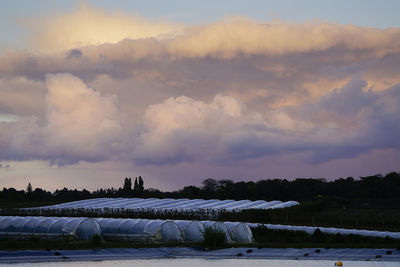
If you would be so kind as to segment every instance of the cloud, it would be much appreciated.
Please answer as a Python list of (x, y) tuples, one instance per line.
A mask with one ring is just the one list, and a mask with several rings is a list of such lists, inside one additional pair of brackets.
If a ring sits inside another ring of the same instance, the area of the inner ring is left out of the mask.
[[(186, 97), (170, 98), (159, 104), (150, 106), (146, 111), (145, 120), (146, 129), (141, 137), (135, 159), (142, 164), (165, 164), (184, 161), (204, 161), (228, 163), (271, 155), (292, 154), (302, 154), (302, 160), (311, 163), (320, 163), (340, 158), (351, 158), (376, 149), (398, 148), (400, 144), (395, 138), (400, 132), (395, 122), (399, 119), (400, 87), (396, 87), (380, 93), (363, 92), (366, 82), (359, 78), (355, 78), (342, 88), (326, 95), (315, 103), (310, 103), (288, 109), (284, 108), (271, 112), (266, 116), (253, 112), (246, 112), (242, 103), (233, 97), (217, 95), (212, 102), (207, 103)], [(378, 135), (380, 140), (374, 140)]]
[(104, 96), (88, 87), (79, 79), (69, 74), (49, 74), (46, 79), (46, 83), (49, 90), (46, 98), (47, 106), (47, 125), (45, 129), (46, 135), (46, 141), (56, 154), (67, 155), (72, 158), (79, 158), (81, 157), (96, 160), (99, 158), (103, 159), (108, 157), (106, 151), (113, 151), (113, 146), (117, 145), (119, 136), (121, 138), (123, 128), (122, 123), (123, 117), (119, 113), (116, 95)]
[[(171, 34), (161, 39), (151, 35), (147, 38), (131, 38), (127, 36), (116, 42), (100, 42), (95, 45), (79, 45), (80, 49), (86, 57), (94, 62), (110, 61), (117, 62), (136, 62), (140, 60), (153, 60), (162, 58), (163, 60), (198, 59), (210, 58), (223, 60), (247, 58), (257, 56), (275, 57), (279, 56), (302, 55), (306, 57), (318, 57), (324, 61), (341, 62), (355, 62), (381, 58), (391, 54), (400, 52), (400, 29), (396, 28), (382, 29), (338, 24), (321, 21), (303, 22), (305, 23), (273, 22), (262, 23), (246, 18), (230, 18), (221, 21), (204, 25), (187, 26), (178, 34)], [(276, 76), (285, 77), (292, 75), (295, 69), (287, 66), (281, 62), (274, 65), (262, 66), (265, 71), (273, 72)]]
[(34, 159), (44, 159), (60, 164), (77, 162), (81, 160), (90, 161), (99, 161), (109, 158), (118, 146), (122, 134), (124, 117), (120, 114), (116, 97), (112, 95), (104, 96), (88, 87), (78, 78), (69, 74), (47, 74), (46, 83), (48, 90), (46, 97), (46, 117), (44, 123), (40, 123), (36, 117), (26, 117), (14, 122), (0, 123), (0, 131), (3, 135), (1, 139), (4, 147), (2, 151), (3, 159), (21, 160)]
[(201, 27), (197, 27), (187, 28), (184, 34), (176, 37), (175, 39), (168, 43), (168, 50), (173, 54), (194, 57), (203, 57), (208, 56), (215, 57), (230, 58), (244, 55), (265, 54), (274, 54), (301, 53), (313, 51), (322, 51), (341, 46), (354, 51), (361, 50), (365, 50), (376, 56), (399, 51), (400, 29), (390, 29), (384, 30), (348, 25), (342, 25), (317, 21), (298, 24), (284, 22), (263, 24), (244, 18), (240, 19), (232, 19)]
[[(377, 29), (317, 21), (300, 23), (274, 22), (263, 23), (243, 18), (230, 18), (214, 23), (184, 27), (173, 23), (154, 22), (129, 15), (110, 14), (85, 5), (73, 13), (44, 19), (47, 25), (35, 25), (32, 34), (44, 41), (36, 45), (43, 53), (20, 51), (3, 54), (0, 59), (0, 112), (8, 117), (16, 115), (17, 120), (0, 122), (0, 160), (44, 160), (61, 165), (83, 161), (89, 162), (119, 161), (143, 168), (150, 166), (168, 166), (198, 164), (223, 167), (244, 164), (262, 164), (262, 160), (290, 159), (304, 164), (321, 165), (340, 160), (361, 157), (366, 154), (379, 155), (376, 151), (399, 150), (398, 135), (399, 108), (400, 28)], [(86, 19), (93, 17), (108, 22), (107, 26), (85, 23)], [(93, 31), (93, 35), (83, 35), (86, 30)], [(116, 35), (109, 35), (107, 31), (115, 31)], [(76, 26), (72, 20), (83, 25)]]
[(35, 48), (42, 52), (57, 52), (90, 45), (96, 45), (106, 43), (116, 43), (126, 38), (133, 39), (138, 39), (154, 37), (162, 37), (162, 35), (171, 35), (181, 31), (182, 26), (178, 24), (159, 20), (150, 21), (138, 15), (133, 15), (122, 11), (114, 12), (107, 12), (99, 8), (96, 8), (85, 3), (81, 3), (78, 9), (69, 13), (61, 13), (44, 16), (38, 18), (26, 19), (22, 21), (23, 26), (29, 30), (30, 35), (30, 39)]
[[(186, 27), (181, 33), (161, 38), (152, 37), (137, 39), (124, 38), (120, 41), (94, 44), (87, 46), (71, 48), (56, 54), (50, 53), (37, 54), (24, 51), (14, 51), (0, 56), (0, 79), (7, 80), (25, 79), (43, 84), (47, 73), (67, 72), (79, 77), (87, 84), (94, 84), (106, 93), (114, 93), (98, 82), (107, 79), (107, 85), (117, 90), (125, 112), (133, 105), (141, 110), (135, 112), (142, 115), (148, 105), (157, 103), (169, 97), (177, 97), (183, 95), (194, 98), (208, 100), (218, 94), (234, 96), (244, 103), (247, 107), (264, 115), (271, 111), (284, 107), (301, 105), (309, 101), (316, 101), (327, 93), (344, 86), (355, 76), (362, 76), (367, 82), (366, 90), (381, 91), (400, 83), (400, 77), (397, 70), (400, 66), (398, 58), (400, 54), (400, 32), (399, 28), (379, 29), (337, 24), (320, 21), (297, 23), (264, 23), (241, 18), (232, 18), (213, 23)], [(32, 114), (40, 116), (39, 99), (29, 103)], [(45, 89), (34, 97), (44, 99)], [(147, 94), (145, 98), (139, 100), (137, 94)], [(14, 105), (12, 109), (17, 113), (20, 105)], [(10, 104), (0, 103), (0, 108)], [(17, 101), (24, 109), (22, 101)], [(8, 111), (12, 107), (5, 107)]]
[(400, 118), (400, 86), (377, 92), (364, 90), (367, 84), (361, 77), (356, 77), (343, 87), (327, 93), (317, 101), (271, 110), (263, 114), (248, 108), (245, 104), (235, 97), (218, 94), (209, 102), (185, 96), (171, 97), (157, 104), (152, 104), (147, 107), (141, 120), (130, 121), (128, 116), (120, 108), (116, 95), (105, 95), (89, 87), (80, 79), (70, 74), (47, 74), (46, 79), (47, 94), (45, 116), (42, 121), (35, 117), (21, 117), (16, 121), (0, 122), (0, 159), (21, 161), (32, 160), (46, 160), (57, 165), (72, 164), (80, 161), (97, 162), (112, 160), (128, 162), (138, 165), (165, 165), (189, 162), (206, 162), (212, 164), (228, 165), (269, 156), (283, 157), (289, 155), (297, 156), (300, 161), (313, 164), (319, 164), (337, 159), (352, 158), (375, 150), (398, 149), (400, 145), (398, 138), (400, 131), (397, 122)]
[[(136, 163), (147, 164), (149, 163), (160, 164), (190, 160), (196, 160), (203, 157), (205, 153), (213, 154), (211, 147), (219, 145), (219, 137), (231, 129), (235, 129), (237, 124), (244, 120), (244, 106), (236, 99), (232, 97), (220, 95), (216, 95), (211, 103), (207, 103), (184, 96), (174, 98), (170, 98), (159, 104), (151, 105), (147, 108), (144, 118), (144, 131), (137, 141), (137, 145), (134, 154), (134, 159)], [(252, 119), (248, 115), (246, 119)]]
[(72, 50), (68, 50), (66, 54), (66, 58), (69, 59), (80, 59), (82, 56), (82, 52), (78, 49), (70, 49)]
[(44, 112), (44, 106), (45, 102), (44, 98), (46, 93), (46, 87), (43, 81), (35, 81), (19, 76), (20, 77), (15, 77), (0, 79), (0, 113), (9, 114), (9, 116), (32, 116), (30, 115), (42, 116)]
[[(24, 23), (28, 28), (35, 47), (45, 53), (57, 51), (79, 51), (73, 49), (79, 49), (84, 55), (92, 60), (133, 60), (166, 56), (174, 58), (202, 58), (206, 57), (228, 59), (258, 55), (282, 55), (304, 53), (314, 53), (322, 51), (332, 51), (340, 60), (357, 60), (369, 58), (380, 58), (386, 55), (399, 52), (400, 34), (400, 29), (396, 28), (382, 29), (317, 21), (311, 21), (300, 23), (293, 23), (282, 21), (260, 22), (244, 17), (230, 17), (217, 22), (202, 25), (186, 26), (168, 22), (146, 20), (138, 15), (132, 15), (121, 12), (109, 13), (82, 3), (78, 10), (68, 13), (47, 16)], [(273, 70), (278, 72), (282, 75), (282, 64), (279, 71), (275, 66)], [(340, 54), (334, 51), (348, 51)]]

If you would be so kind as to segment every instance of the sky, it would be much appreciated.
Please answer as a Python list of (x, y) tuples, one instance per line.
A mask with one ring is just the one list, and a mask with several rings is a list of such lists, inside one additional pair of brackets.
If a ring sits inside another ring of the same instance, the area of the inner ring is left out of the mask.
[(64, 187), (93, 189), (122, 186), (124, 177), (144, 176), (145, 187), (171, 191), (191, 184), (198, 185), (206, 178), (254, 181), (271, 178), (293, 179), (301, 177), (325, 178), (356, 177), (399, 171), (400, 157), (400, 20), (396, 11), (400, 9), (399, 1), (251, 1), (251, 5), (244, 1), (41, 1), (16, 1), (3, 2), (0, 11), (0, 186), (22, 189), (30, 182), (33, 186), (53, 190)]

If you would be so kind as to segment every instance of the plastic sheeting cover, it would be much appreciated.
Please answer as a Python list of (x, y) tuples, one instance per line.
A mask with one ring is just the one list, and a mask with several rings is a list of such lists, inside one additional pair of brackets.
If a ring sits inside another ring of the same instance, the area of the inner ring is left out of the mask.
[(58, 209), (69, 208), (76, 209), (80, 208), (89, 209), (104, 209), (108, 208), (117, 209), (145, 210), (170, 211), (174, 210), (185, 211), (208, 210), (224, 210), (237, 211), (245, 209), (261, 209), (284, 208), (300, 204), (296, 201), (289, 201), (285, 202), (277, 201), (272, 201), (268, 202), (263, 200), (252, 201), (248, 200), (242, 200), (238, 201), (232, 200), (224, 200), (212, 199), (208, 200), (200, 199), (174, 199), (168, 198), (164, 199), (150, 198), (145, 199), (143, 198), (99, 198), (97, 199), (90, 199), (65, 203), (46, 207), (41, 207), (41, 209)]
[(224, 223), (227, 227), (230, 234), (232, 240), (239, 243), (250, 243), (254, 240), (253, 239), (252, 233), (250, 228), (246, 223), (238, 222), (224, 222)]
[(203, 224), (198, 221), (179, 220), (175, 220), (177, 221), (174, 221), (177, 225), (182, 234), (183, 240), (186, 242), (200, 242), (203, 240), (203, 236), (204, 228)]
[(92, 236), (96, 234), (101, 235), (101, 230), (99, 224), (92, 219), (88, 218), (51, 217), (19, 217), (5, 216), (0, 218), (0, 238), (26, 238), (32, 235), (36, 235), (48, 239), (59, 239), (65, 236), (72, 236), (80, 240), (88, 240), (92, 238)]
[(97, 220), (102, 230), (105, 239), (114, 240), (144, 241), (167, 242), (179, 242), (181, 239), (181, 233), (177, 225), (172, 221), (159, 220), (137, 219), (106, 219), (100, 218), (95, 220)]
[(214, 230), (218, 230), (223, 232), (224, 233), (226, 237), (226, 241), (229, 243), (233, 241), (232, 240), (229, 233), (227, 226), (222, 222), (210, 221), (202, 221), (204, 228), (210, 227)]

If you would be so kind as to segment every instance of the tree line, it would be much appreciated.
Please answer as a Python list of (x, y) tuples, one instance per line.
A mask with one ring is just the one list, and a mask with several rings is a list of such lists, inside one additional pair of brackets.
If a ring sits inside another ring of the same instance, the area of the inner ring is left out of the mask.
[(280, 200), (284, 201), (293, 200), (304, 202), (318, 200), (326, 200), (333, 201), (335, 205), (366, 207), (378, 207), (383, 206), (396, 208), (400, 206), (400, 173), (392, 172), (384, 175), (379, 174), (355, 179), (353, 177), (341, 178), (331, 181), (321, 178), (300, 178), (290, 181), (286, 179), (272, 179), (246, 182), (242, 181), (236, 182), (226, 179), (218, 180), (210, 178), (203, 180), (201, 187), (190, 185), (176, 191), (165, 192), (152, 188), (144, 189), (144, 179), (140, 176), (135, 179), (132, 186), (132, 178), (126, 177), (121, 188), (98, 189), (91, 192), (85, 189), (81, 190), (65, 188), (51, 192), (45, 190), (41, 188), (35, 188), (29, 183), (26, 190), (17, 190), (13, 188), (4, 188), (0, 193), (0, 202), (64, 202), (92, 198), (107, 197), (112, 198), (117, 197), (174, 198), (229, 199), (240, 200), (244, 199), (257, 200)]

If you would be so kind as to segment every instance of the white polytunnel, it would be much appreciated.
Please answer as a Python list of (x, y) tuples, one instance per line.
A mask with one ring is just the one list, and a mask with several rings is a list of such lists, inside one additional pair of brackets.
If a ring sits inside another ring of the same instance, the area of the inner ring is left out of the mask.
[(210, 227), (214, 230), (217, 230), (222, 232), (224, 233), (226, 237), (226, 241), (231, 244), (232, 240), (229, 233), (227, 226), (222, 222), (214, 221), (202, 221), (202, 223), (205, 229), (206, 228)]
[(179, 199), (165, 198), (167, 199), (147, 198), (96, 198), (76, 201), (38, 208), (39, 209), (119, 209), (139, 211), (203, 211), (201, 210), (208, 211), (212, 210), (217, 211), (238, 211), (248, 209), (267, 209), (286, 208), (300, 204), (296, 201), (290, 201), (284, 202), (276, 200), (272, 201), (258, 200), (254, 201), (246, 200), (227, 200), (211, 199), (207, 200), (201, 199), (189, 199), (185, 198)]
[(64, 240), (66, 237), (78, 240), (89, 240), (96, 234), (102, 236), (103, 239), (109, 241), (122, 241), (151, 243), (186, 242), (201, 242), (203, 239), (203, 234), (206, 227), (223, 232), (228, 243), (251, 243), (253, 240), (252, 233), (247, 223), (235, 222), (201, 221), (181, 220), (121, 219), (111, 218), (53, 217), (30, 217), (0, 216), (0, 239), (27, 239), (34, 235), (45, 240)]
[(252, 243), (253, 241), (253, 237), (252, 232), (250, 228), (246, 223), (240, 222), (224, 222), (224, 223), (228, 229), (230, 235), (232, 240), (235, 242), (240, 243)]
[(102, 235), (99, 224), (94, 220), (90, 218), (51, 217), (25, 217), (3, 216), (0, 219), (0, 239), (27, 239), (33, 236), (39, 237), (46, 240), (62, 240), (66, 238), (71, 238), (79, 240), (90, 240), (95, 235)]
[(186, 242), (200, 242), (203, 240), (203, 236), (204, 228), (203, 224), (198, 221), (181, 220), (177, 220), (175, 221), (174, 221), (177, 225), (182, 234), (183, 241)]
[(147, 242), (180, 242), (182, 238), (181, 232), (175, 222), (167, 220), (131, 219), (98, 218), (94, 219), (98, 222), (103, 233), (104, 240), (117, 241)]
[(222, 231), (225, 235), (228, 243), (251, 243), (253, 239), (252, 233), (249, 227), (246, 223), (238, 222), (197, 221), (185, 220), (160, 220), (138, 219), (125, 219), (103, 218), (97, 218), (95, 219), (99, 224), (105, 240), (114, 241), (149, 242), (157, 242), (163, 243), (172, 242), (202, 242), (205, 227), (211, 227), (212, 229)]

